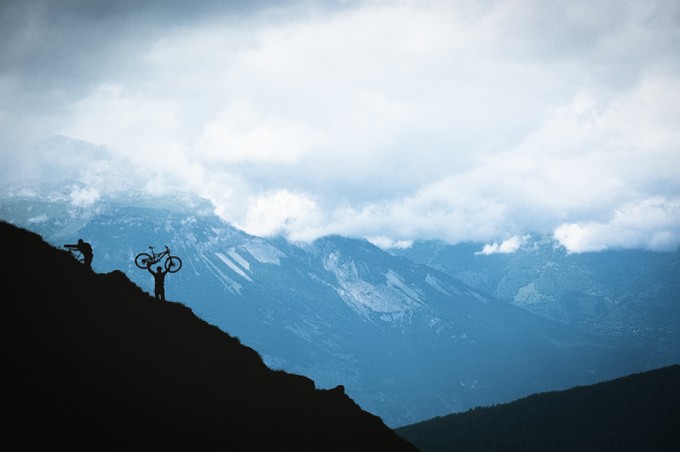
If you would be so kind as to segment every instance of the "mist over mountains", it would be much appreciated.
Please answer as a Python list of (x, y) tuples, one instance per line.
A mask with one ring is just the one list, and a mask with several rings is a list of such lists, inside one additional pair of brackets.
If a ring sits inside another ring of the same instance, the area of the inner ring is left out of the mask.
[[(166, 296), (189, 306), (196, 314), (259, 352), (268, 366), (312, 378), (321, 389), (341, 385), (360, 406), (394, 427), (474, 407), (509, 401), (534, 393), (592, 383), (676, 362), (679, 358), (676, 339), (677, 307), (673, 302), (673, 267), (654, 284), (671, 293), (671, 298), (658, 299), (665, 311), (646, 311), (647, 336), (633, 334), (642, 325), (635, 316), (620, 316), (622, 326), (615, 333), (554, 317), (500, 297), (490, 287), (474, 281), (511, 281), (507, 273), (519, 275), (513, 283), (521, 287), (537, 283), (516, 269), (531, 273), (556, 259), (554, 247), (539, 248), (509, 265), (506, 256), (476, 256), (481, 246), (467, 245), (469, 251), (451, 259), (469, 272), (462, 274), (431, 260), (419, 262), (418, 252), (441, 243), (416, 244), (412, 250), (386, 252), (366, 241), (338, 236), (325, 237), (308, 244), (295, 244), (282, 239), (266, 239), (248, 235), (209, 213), (210, 207), (199, 199), (134, 197), (102, 199), (85, 207), (55, 198), (16, 196), (2, 200), (1, 217), (40, 233), (55, 247), (84, 237), (96, 250), (92, 268), (99, 273), (119, 270), (146, 291), (154, 292), (150, 274), (134, 266), (133, 257), (153, 245), (160, 249), (166, 245), (185, 262), (181, 271), (166, 278)], [(555, 273), (556, 287), (588, 283), (582, 272), (602, 272), (607, 259), (594, 265), (573, 266)], [(615, 282), (628, 276), (612, 267), (611, 280), (598, 283), (615, 292), (622, 289)], [(642, 254), (648, 258), (671, 259), (668, 254)], [(618, 262), (618, 254), (612, 253), (612, 262)]]
[(680, 252), (657, 253), (632, 250), (569, 254), (551, 238), (536, 234), (526, 235), (513, 253), (488, 252), (483, 243), (448, 244), (437, 241), (416, 241), (410, 248), (382, 250), (365, 240), (339, 236), (324, 236), (310, 243), (294, 243), (280, 237), (270, 239), (250, 235), (215, 216), (212, 203), (188, 193), (172, 181), (154, 174), (141, 175), (133, 166), (114, 157), (106, 148), (56, 135), (36, 147), (32, 165), (18, 167), (0, 187), (0, 218), (40, 234), (56, 247), (83, 238), (94, 246), (93, 270), (104, 273), (118, 270), (149, 293), (154, 293), (151, 275), (135, 266), (133, 256), (153, 246), (160, 250), (166, 245), (185, 262), (181, 272), (167, 276), (166, 296), (189, 306), (197, 315), (254, 348), (270, 367), (311, 377), (322, 389), (344, 385), (348, 394), (367, 410), (380, 416), (389, 426), (399, 426), (474, 407), (508, 401), (537, 392), (587, 384), (680, 362)]

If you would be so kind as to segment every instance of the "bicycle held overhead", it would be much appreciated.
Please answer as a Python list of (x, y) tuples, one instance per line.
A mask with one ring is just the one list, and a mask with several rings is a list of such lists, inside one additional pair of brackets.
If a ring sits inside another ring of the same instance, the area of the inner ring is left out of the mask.
[(165, 250), (160, 253), (156, 253), (154, 246), (149, 246), (150, 253), (144, 252), (138, 254), (135, 258), (135, 263), (138, 268), (143, 269), (147, 269), (164, 259), (165, 259), (163, 266), (168, 273), (177, 273), (182, 268), (182, 262), (179, 257), (171, 255), (171, 251), (166, 244)]

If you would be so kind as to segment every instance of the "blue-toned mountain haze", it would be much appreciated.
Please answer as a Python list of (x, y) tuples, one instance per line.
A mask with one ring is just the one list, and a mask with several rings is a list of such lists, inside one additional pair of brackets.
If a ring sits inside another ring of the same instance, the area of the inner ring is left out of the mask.
[(594, 332), (601, 332), (607, 335), (637, 337), (641, 341), (658, 341), (659, 345), (677, 349), (676, 335), (679, 322), (676, 306), (680, 297), (680, 255), (679, 251), (663, 253), (634, 250), (612, 250), (593, 253), (570, 254), (548, 237), (527, 236), (522, 246), (512, 253), (500, 253), (486, 254), (480, 251), (480, 244), (465, 244), (451, 245), (437, 241), (419, 241), (407, 249), (393, 250), (394, 253), (441, 270), (502, 301), (538, 314), (550, 318)]
[[(203, 318), (258, 350), (270, 367), (309, 376), (321, 387), (344, 385), (348, 394), (367, 410), (380, 416), (388, 425), (399, 426), (477, 406), (501, 403), (532, 393), (590, 383), (672, 363), (680, 359), (677, 271), (678, 253), (611, 252), (592, 259), (567, 255), (549, 240), (525, 241), (526, 249), (512, 255), (483, 255), (483, 244), (452, 247), (435, 242), (418, 243), (401, 258), (364, 240), (331, 235), (306, 244), (251, 236), (210, 213), (208, 202), (183, 196), (160, 198), (136, 197), (130, 189), (123, 198), (100, 199), (84, 208), (54, 188), (48, 193), (2, 199), (1, 217), (39, 233), (57, 247), (84, 236), (95, 247), (94, 271), (105, 272), (119, 269), (146, 291), (153, 292), (152, 276), (134, 265), (135, 253), (166, 245), (185, 262), (181, 272), (167, 276), (166, 296), (185, 304)], [(635, 273), (641, 277), (624, 286), (620, 282)], [(637, 272), (638, 266), (651, 269), (648, 274)], [(653, 265), (666, 269), (666, 273), (653, 271)]]
[(342, 1), (93, 1), (5, 0), (0, 3), (0, 218), (37, 232), (57, 247), (82, 237), (94, 245), (94, 271), (121, 270), (146, 291), (153, 292), (151, 275), (133, 265), (134, 254), (166, 244), (185, 261), (181, 272), (167, 276), (167, 295), (260, 352), (270, 366), (309, 376), (322, 388), (343, 384), (353, 399), (394, 426), (542, 391), (598, 381), (679, 362), (680, 139), (680, 3), (674, 0)]

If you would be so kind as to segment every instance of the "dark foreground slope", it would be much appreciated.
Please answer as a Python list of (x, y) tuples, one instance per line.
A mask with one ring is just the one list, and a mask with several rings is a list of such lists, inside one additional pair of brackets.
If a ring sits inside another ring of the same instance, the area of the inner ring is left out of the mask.
[(386, 427), (379, 418), (366, 412), (345, 395), (342, 389), (318, 390), (309, 378), (270, 370), (257, 353), (229, 335), (203, 321), (181, 304), (156, 302), (119, 272), (96, 274), (77, 263), (67, 253), (49, 246), (39, 236), (3, 222), (0, 226), (0, 244), (2, 248), (2, 377), (0, 408), (2, 415), (1, 450), (332, 450), (415, 450), (413, 446)]
[(537, 394), (514, 402), (493, 407), (481, 408), (437, 418), (397, 429), (398, 433), (412, 442), (423, 451), (498, 451), (502, 450), (523, 451), (676, 451), (680, 445), (680, 364), (589, 386), (579, 387), (564, 391)]

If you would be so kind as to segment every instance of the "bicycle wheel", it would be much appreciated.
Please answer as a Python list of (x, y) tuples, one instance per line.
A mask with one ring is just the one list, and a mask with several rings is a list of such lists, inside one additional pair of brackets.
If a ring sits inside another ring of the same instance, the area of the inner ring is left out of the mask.
[(139, 253), (135, 258), (135, 265), (141, 269), (147, 269), (149, 265), (153, 265), (152, 257), (147, 253)]
[(182, 266), (182, 262), (180, 258), (175, 256), (170, 256), (166, 259), (165, 264), (165, 269), (170, 273), (174, 273), (178, 272), (181, 268)]

